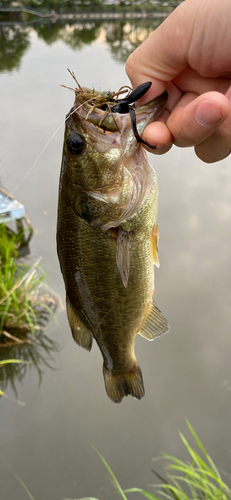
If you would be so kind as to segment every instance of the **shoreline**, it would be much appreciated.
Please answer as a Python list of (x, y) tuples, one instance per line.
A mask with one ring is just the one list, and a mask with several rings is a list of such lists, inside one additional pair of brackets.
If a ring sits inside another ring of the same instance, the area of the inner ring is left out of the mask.
[(53, 22), (57, 20), (106, 20), (129, 19), (137, 19), (160, 18), (166, 18), (171, 11), (167, 13), (163, 11), (157, 12), (146, 12), (148, 11), (140, 12), (103, 12), (69, 13), (58, 13), (54, 11), (49, 12), (44, 14), (40, 12), (35, 11), (31, 9), (23, 8), (6, 8), (2, 7), (4, 8), (0, 8), (0, 13), (9, 12), (15, 12), (20, 14), (24, 12), (35, 16), (41, 19), (49, 19)]

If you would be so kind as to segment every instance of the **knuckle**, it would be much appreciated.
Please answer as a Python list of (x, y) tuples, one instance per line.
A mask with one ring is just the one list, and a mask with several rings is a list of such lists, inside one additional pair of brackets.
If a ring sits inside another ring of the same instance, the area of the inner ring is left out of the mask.
[(195, 147), (195, 153), (200, 159), (206, 163), (214, 163), (221, 160), (225, 158), (230, 155), (231, 149), (231, 135), (228, 136), (221, 133), (221, 131), (217, 131), (204, 141), (196, 146)]

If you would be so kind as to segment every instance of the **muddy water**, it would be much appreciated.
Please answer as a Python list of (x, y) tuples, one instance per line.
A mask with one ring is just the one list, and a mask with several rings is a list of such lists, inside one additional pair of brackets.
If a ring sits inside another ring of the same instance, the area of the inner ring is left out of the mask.
[[(230, 258), (231, 236), (231, 177), (230, 158), (213, 165), (204, 165), (190, 149), (173, 149), (162, 157), (149, 157), (158, 174), (159, 186), (160, 269), (156, 271), (156, 285), (155, 300), (171, 325), (171, 333), (150, 344), (141, 337), (136, 339), (136, 354), (143, 372), (146, 394), (142, 402), (127, 398), (119, 405), (113, 404), (105, 394), (102, 373), (102, 358), (95, 344), (90, 355), (73, 343), (64, 311), (58, 315), (59, 326), (52, 324), (46, 335), (59, 344), (59, 351), (44, 357), (52, 364), (52, 369), (41, 363), (42, 377), (40, 385), (36, 367), (28, 369), (21, 383), (16, 382), (17, 396), (26, 406), (17, 405), (10, 383), (5, 391), (11, 399), (1, 398), (0, 457), (1, 500), (23, 500), (28, 497), (11, 470), (23, 480), (36, 500), (45, 499), (53, 500), (91, 496), (103, 499), (116, 498), (107, 473), (93, 447), (97, 448), (110, 464), (124, 488), (133, 486), (144, 487), (154, 482), (151, 459), (164, 451), (183, 459), (187, 457), (178, 435), (179, 429), (188, 436), (185, 419), (190, 421), (220, 469), (230, 472), (231, 452), (231, 377), (230, 364), (231, 342), (231, 273)], [(64, 288), (56, 254), (55, 233), (58, 184), (64, 127), (63, 120), (72, 105), (73, 95), (58, 84), (73, 85), (66, 68), (72, 68), (83, 85), (116, 89), (128, 82), (124, 69), (124, 59), (128, 51), (146, 35), (137, 28), (129, 39), (130, 27), (124, 28), (125, 38), (115, 43), (115, 27), (101, 29), (91, 38), (73, 36), (73, 28), (63, 28), (60, 37), (27, 27), (21, 58), (12, 68), (3, 68), (0, 77), (1, 112), (0, 118), (1, 164), (1, 183), (11, 192), (18, 186), (14, 194), (24, 205), (36, 232), (31, 244), (31, 257), (42, 256), (42, 266), (49, 276), (48, 283), (64, 300)], [(34, 167), (29, 170), (54, 131), (58, 130)], [(161, 463), (157, 468), (162, 471)]]

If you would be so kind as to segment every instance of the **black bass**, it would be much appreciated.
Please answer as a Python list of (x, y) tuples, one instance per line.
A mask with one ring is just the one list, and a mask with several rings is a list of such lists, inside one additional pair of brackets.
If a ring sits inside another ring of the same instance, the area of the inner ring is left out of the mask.
[[(94, 337), (103, 355), (103, 370), (106, 392), (113, 402), (120, 402), (124, 396), (131, 395), (139, 400), (144, 394), (142, 373), (135, 356), (134, 347), (135, 336), (139, 334), (148, 340), (152, 340), (169, 330), (168, 323), (152, 300), (154, 289), (154, 273), (153, 264), (159, 266), (157, 245), (158, 235), (157, 217), (158, 205), (158, 189), (155, 171), (149, 163), (144, 149), (135, 137), (129, 113), (112, 113), (109, 105), (97, 105), (97, 99), (88, 99), (90, 89), (85, 89), (86, 95), (85, 99), (79, 97), (80, 91), (76, 90), (75, 104), (66, 118), (66, 123), (59, 191), (57, 234), (58, 255), (66, 289), (66, 302), (68, 319), (74, 340), (82, 347), (90, 351)], [(136, 135), (141, 134), (148, 124), (158, 118), (165, 106), (166, 92), (149, 103), (135, 109)]]

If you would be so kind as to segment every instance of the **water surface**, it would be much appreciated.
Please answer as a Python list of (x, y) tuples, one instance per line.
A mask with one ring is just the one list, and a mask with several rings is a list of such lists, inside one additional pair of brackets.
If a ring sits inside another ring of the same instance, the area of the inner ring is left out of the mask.
[[(58, 315), (59, 326), (53, 324), (47, 333), (61, 348), (53, 354), (52, 369), (42, 364), (42, 379), (40, 385), (36, 368), (28, 369), (21, 383), (16, 382), (19, 400), (25, 403), (25, 408), (16, 404), (13, 390), (9, 384), (6, 391), (11, 400), (1, 399), (0, 473), (1, 500), (23, 500), (28, 497), (7, 465), (24, 481), (36, 500), (45, 499), (53, 500), (91, 496), (107, 500), (116, 496), (105, 469), (93, 448), (97, 448), (110, 464), (124, 488), (134, 486), (145, 487), (154, 481), (151, 459), (164, 451), (183, 459), (187, 456), (180, 442), (178, 430), (187, 433), (185, 419), (189, 419), (219, 468), (230, 472), (231, 450), (231, 381), (230, 364), (231, 342), (231, 275), (230, 258), (231, 236), (231, 180), (230, 157), (213, 165), (202, 164), (191, 149), (173, 149), (163, 157), (149, 156), (157, 172), (159, 184), (160, 269), (155, 272), (156, 287), (155, 300), (171, 325), (169, 334), (152, 343), (140, 337), (136, 339), (136, 354), (143, 373), (146, 395), (140, 402), (127, 397), (117, 406), (106, 397), (102, 373), (102, 357), (95, 344), (90, 354), (74, 344), (64, 311)], [(73, 104), (73, 95), (59, 84), (73, 85), (67, 67), (74, 71), (81, 84), (91, 87), (116, 90), (121, 86), (129, 83), (124, 70), (124, 62), (129, 52), (150, 33), (151, 22), (147, 26), (136, 24), (77, 25), (50, 27), (38, 26), (36, 31), (28, 25), (22, 33), (20, 58), (12, 49), (15, 35), (13, 30), (3, 33), (11, 44), (12, 63), (2, 64), (0, 78), (1, 112), (0, 118), (1, 168), (1, 183), (23, 203), (36, 232), (31, 244), (32, 257), (42, 256), (42, 266), (49, 276), (48, 283), (64, 300), (64, 287), (56, 254), (55, 234), (58, 186), (65, 116)], [(31, 167), (51, 136), (51, 140), (36, 164)], [(10, 50), (7, 44), (3, 55)]]

